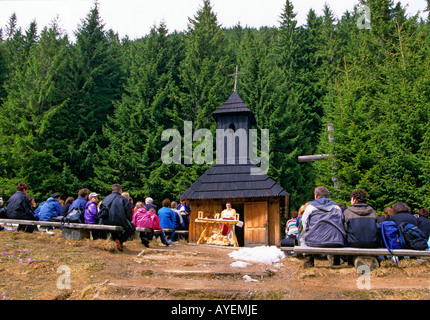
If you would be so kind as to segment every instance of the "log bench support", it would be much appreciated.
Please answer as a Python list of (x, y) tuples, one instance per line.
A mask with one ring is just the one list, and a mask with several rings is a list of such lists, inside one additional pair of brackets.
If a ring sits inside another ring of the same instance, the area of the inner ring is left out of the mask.
[(353, 262), (355, 267), (357, 268), (362, 265), (368, 266), (372, 271), (380, 266), (377, 256), (400, 256), (421, 257), (425, 256), (430, 257), (430, 250), (393, 249), (393, 255), (385, 248), (355, 248), (349, 247), (331, 248), (317, 247), (295, 246), (293, 247), (280, 247), (281, 250), (286, 251), (293, 251), (294, 253), (301, 254), (305, 253), (310, 254), (342, 255), (353, 256)]

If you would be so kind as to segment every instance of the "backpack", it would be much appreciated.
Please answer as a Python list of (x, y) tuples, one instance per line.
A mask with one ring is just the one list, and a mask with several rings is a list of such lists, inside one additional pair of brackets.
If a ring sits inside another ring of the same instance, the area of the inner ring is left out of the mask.
[(428, 249), (427, 239), (423, 233), (418, 227), (414, 225), (409, 223), (404, 222), (399, 225), (400, 240), (403, 249), (422, 250)]
[(100, 206), (100, 210), (98, 212), (99, 224), (104, 224), (108, 223), (110, 217), (110, 213), (109, 210), (110, 206), (117, 197), (116, 195), (108, 204), (101, 203), (104, 205)]
[(391, 221), (383, 221), (380, 225), (382, 238), (384, 246), (388, 249), (391, 254), (393, 254), (392, 249), (400, 249), (402, 248), (400, 240), (399, 228), (397, 226), (395, 222)]
[(85, 223), (84, 214), (84, 209), (80, 207), (75, 207), (71, 209), (71, 210), (67, 215), (62, 218), (61, 222), (62, 224), (67, 223)]
[(297, 244), (297, 240), (296, 235), (288, 235), (283, 239), (282, 239), (280, 244), (282, 248), (283, 247), (293, 247)]

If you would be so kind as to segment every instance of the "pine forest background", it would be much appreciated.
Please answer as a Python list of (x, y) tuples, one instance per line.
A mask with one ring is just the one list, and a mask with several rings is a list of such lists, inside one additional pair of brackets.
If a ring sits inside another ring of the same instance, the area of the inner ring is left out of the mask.
[[(209, 0), (203, 0), (201, 6), (189, 21), (188, 29), (181, 32), (169, 32), (164, 22), (154, 26), (148, 35), (139, 39), (119, 38), (114, 30), (105, 30), (97, 1), (75, 31), (76, 41), (71, 42), (55, 20), (40, 31), (35, 20), (24, 30), (17, 27), (18, 16), (12, 14), (0, 34), (0, 195), (7, 199), (15, 192), (17, 183), (26, 182), (37, 202), (43, 201), (54, 192), (76, 197), (78, 190), (85, 187), (106, 197), (113, 183), (119, 183), (136, 201), (151, 196), (159, 206), (164, 198), (176, 198), (194, 182), (210, 165), (166, 165), (161, 162), (161, 149), (168, 143), (161, 140), (162, 131), (173, 127), (183, 133), (185, 121), (193, 121), (193, 130), (209, 128), (215, 133), (216, 125), (210, 114), (222, 105), (233, 91), (233, 74), (236, 66), (247, 74), (239, 78), (238, 93), (255, 115), (258, 129), (270, 129), (270, 166), (267, 174), (291, 194), (291, 210), (312, 199), (313, 189), (320, 184), (329, 187), (331, 199), (348, 204), (352, 190), (361, 187), (369, 192), (369, 204), (380, 212), (397, 201), (404, 201), (413, 208), (430, 207), (430, 20), (407, 15), (403, 6), (391, 0), (358, 1), (355, 10), (336, 18), (327, 4), (322, 12), (308, 11), (306, 25), (298, 26), (293, 5), (287, 0), (275, 26), (256, 29), (238, 25), (227, 29), (220, 25)], [(358, 8), (365, 4), (371, 9), (371, 30), (357, 28)], [(297, 156), (311, 154), (334, 154), (332, 159), (310, 163), (298, 163)], [(330, 143), (328, 125), (335, 127)], [(338, 188), (333, 187), (332, 176), (337, 178)]]

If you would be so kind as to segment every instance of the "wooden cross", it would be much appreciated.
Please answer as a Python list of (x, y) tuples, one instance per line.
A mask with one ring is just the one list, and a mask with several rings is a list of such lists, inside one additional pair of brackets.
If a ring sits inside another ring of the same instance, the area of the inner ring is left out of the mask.
[(238, 73), (238, 66), (236, 66), (236, 73), (228, 75), (229, 76), (235, 76), (234, 90), (236, 93), (237, 85), (237, 81), (238, 77), (236, 76), (246, 74), (244, 73)]
[[(327, 159), (334, 157), (334, 155), (330, 154), (320, 154), (316, 155), (312, 155), (298, 156), (298, 161), (302, 163), (303, 162), (308, 162), (319, 161)], [(333, 172), (332, 181), (334, 185), (334, 188), (339, 189), (340, 189), (338, 182), (338, 180), (335, 175), (335, 171), (336, 167), (333, 161)], [(335, 143), (333, 134), (329, 134), (329, 139), (330, 143), (334, 144)], [(332, 124), (328, 124), (328, 131), (333, 133), (334, 129), (334, 128)]]

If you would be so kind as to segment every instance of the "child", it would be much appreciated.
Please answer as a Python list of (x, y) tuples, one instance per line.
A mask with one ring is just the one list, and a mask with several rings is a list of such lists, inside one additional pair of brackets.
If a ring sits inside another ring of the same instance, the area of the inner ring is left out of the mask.
[(286, 235), (299, 233), (298, 232), (297, 220), (298, 214), (298, 213), (295, 209), (291, 214), (292, 218), (287, 221), (285, 233), (286, 233)]
[(154, 234), (154, 230), (161, 230), (161, 240), (164, 245), (169, 246), (168, 241), (167, 243), (166, 237), (160, 225), (160, 221), (153, 208), (147, 210), (142, 202), (137, 202), (135, 206), (135, 210), (132, 221), (135, 226), (140, 228), (144, 228), (151, 229), (151, 232), (148, 234), (141, 232), (140, 236), (142, 243), (145, 247), (149, 247), (149, 240), (147, 239), (152, 239)]

